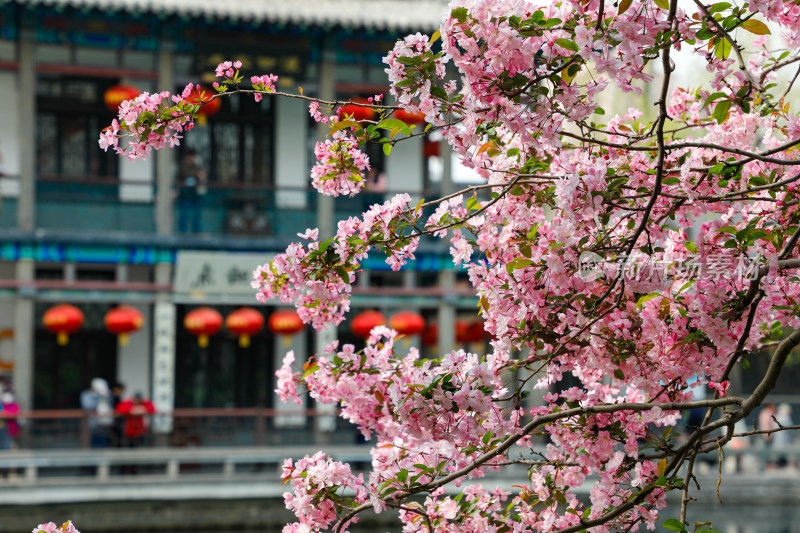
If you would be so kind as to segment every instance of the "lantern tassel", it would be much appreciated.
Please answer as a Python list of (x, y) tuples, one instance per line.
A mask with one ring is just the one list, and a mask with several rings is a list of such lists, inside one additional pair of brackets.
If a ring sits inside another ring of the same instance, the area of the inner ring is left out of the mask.
[(204, 348), (208, 347), (209, 341), (209, 336), (204, 334), (200, 334), (198, 338), (198, 343), (199, 347)]
[(68, 344), (69, 338), (67, 333), (65, 332), (59, 332), (57, 335), (57, 341), (58, 345), (62, 346), (66, 346)]
[(281, 336), (283, 343), (284, 348), (289, 348), (292, 344), (291, 340), (291, 336), (287, 335), (281, 335)]
[(250, 336), (248, 335), (240, 335), (239, 338), (239, 346), (243, 348), (245, 348), (249, 347), (250, 343)]
[(125, 333), (120, 333), (119, 338), (119, 345), (122, 346), (127, 346), (127, 345), (129, 341), (129, 335)]

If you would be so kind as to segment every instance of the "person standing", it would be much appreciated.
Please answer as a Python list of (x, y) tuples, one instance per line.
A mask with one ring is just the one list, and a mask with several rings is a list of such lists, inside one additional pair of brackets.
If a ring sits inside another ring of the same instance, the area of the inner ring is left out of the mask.
[(17, 439), (19, 432), (19, 425), (16, 417), (19, 412), (19, 407), (14, 395), (10, 390), (6, 390), (0, 397), (0, 405), (2, 408), (2, 413), (6, 416), (4, 421), (7, 435), (7, 444), (4, 449), (12, 449), (17, 447)]
[(153, 414), (157, 411), (151, 401), (143, 398), (142, 394), (137, 392), (132, 398), (121, 402), (117, 407), (116, 413), (125, 416), (124, 433), (129, 447), (140, 447), (143, 443), (148, 431), (148, 426), (144, 416)]
[(91, 382), (90, 387), (82, 392), (80, 398), (81, 407), (89, 416), (89, 427), (91, 434), (90, 443), (92, 448), (103, 448), (108, 446), (111, 427), (113, 423), (113, 410), (111, 406), (111, 394), (106, 380), (102, 378), (94, 378)]

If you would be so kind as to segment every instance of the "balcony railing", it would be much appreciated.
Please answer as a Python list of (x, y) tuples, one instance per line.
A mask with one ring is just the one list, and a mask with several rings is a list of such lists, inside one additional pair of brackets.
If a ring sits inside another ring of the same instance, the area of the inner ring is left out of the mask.
[[(298, 233), (317, 226), (316, 215), (318, 193), (306, 188), (277, 188), (272, 187), (211, 184), (202, 194), (192, 191), (176, 189), (170, 191), (171, 206), (174, 223), (173, 232), (177, 234), (193, 233), (222, 236), (293, 238)], [(155, 233), (157, 185), (149, 181), (124, 181), (97, 179), (64, 179), (42, 178), (36, 184), (35, 216), (37, 229), (85, 232)], [(385, 201), (385, 194), (366, 192), (352, 198), (335, 199), (335, 215), (338, 219), (359, 214), (371, 205)], [(11, 178), (3, 178), (12, 184), (0, 199), (0, 229), (13, 229), (17, 227), (18, 188)]]

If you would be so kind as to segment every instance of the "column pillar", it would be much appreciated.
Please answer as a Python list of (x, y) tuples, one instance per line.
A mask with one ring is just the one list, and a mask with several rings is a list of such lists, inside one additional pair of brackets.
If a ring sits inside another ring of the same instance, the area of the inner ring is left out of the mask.
[[(157, 438), (172, 431), (173, 421), (171, 413), (174, 408), (175, 398), (175, 365), (176, 349), (175, 342), (176, 320), (176, 305), (169, 300), (169, 293), (159, 293), (156, 297), (152, 314), (153, 320), (153, 362), (151, 369), (152, 400), (158, 412), (167, 414), (154, 417), (152, 429)], [(170, 283), (171, 277), (172, 265), (168, 263), (158, 263), (155, 267), (155, 283)], [(157, 444), (167, 444), (161, 441)]]
[[(155, 217), (156, 233), (160, 235), (171, 235), (174, 229), (173, 210), (173, 189), (175, 172), (174, 155), (174, 150), (161, 149), (155, 152), (156, 178)], [(158, 78), (157, 83), (160, 90), (172, 90), (174, 86), (174, 56), (171, 43), (166, 44), (162, 43), (162, 47), (158, 52)]]
[[(456, 311), (453, 301), (453, 297), (446, 293), (455, 287), (456, 274), (454, 270), (443, 270), (438, 273), (438, 284), (444, 293), (438, 304), (438, 318), (439, 326), (437, 347), (440, 355), (449, 352), (455, 348), (455, 333)], [(441, 190), (442, 197), (456, 192), (452, 179), (452, 151), (446, 140), (442, 138), (440, 142), (443, 167)]]
[[(33, 402), (34, 339), (35, 321), (34, 310), (34, 300), (28, 297), (23, 296), (22, 292), (18, 291), (15, 301), (14, 328), (14, 346), (15, 352), (14, 361), (13, 386), (20, 406), (23, 410), (33, 408)], [(32, 281), (35, 277), (35, 262), (31, 259), (19, 259), (16, 263), (16, 280), (21, 281)]]
[(36, 88), (35, 37), (31, 31), (23, 28), (18, 45), (18, 105), (19, 115), (17, 136), (18, 140), (20, 167), (20, 192), (18, 200), (17, 222), (19, 231), (30, 232), (36, 229), (35, 205), (36, 195), (36, 170), (35, 166), (36, 142), (34, 126), (36, 122)]

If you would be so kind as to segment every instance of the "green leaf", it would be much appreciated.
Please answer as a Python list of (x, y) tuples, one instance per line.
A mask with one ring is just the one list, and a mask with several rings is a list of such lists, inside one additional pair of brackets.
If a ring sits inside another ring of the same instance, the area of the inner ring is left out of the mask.
[(723, 11), (731, 7), (731, 4), (726, 2), (721, 2), (713, 4), (708, 10), (710, 14)]
[(702, 28), (696, 32), (696, 38), (700, 40), (708, 40), (713, 38), (717, 35), (713, 31), (708, 28)]
[(451, 17), (461, 22), (465, 21), (468, 13), (467, 9), (462, 7), (463, 8), (456, 8), (451, 11)]
[(665, 10), (669, 10), (670, 6), (669, 5), (669, 1), (667, 0), (654, 0), (654, 3), (659, 7)]
[(378, 123), (375, 127), (391, 130), (398, 130), (406, 135), (410, 135), (411, 131), (410, 127), (403, 121), (395, 118), (387, 118)]
[(652, 294), (645, 295), (639, 298), (636, 304), (636, 309), (641, 309), (644, 303), (660, 295), (659, 293), (650, 293)]
[(387, 142), (383, 144), (383, 151), (386, 156), (389, 156), (391, 152), (392, 148), (392, 144)]
[(771, 34), (770, 30), (764, 23), (758, 20), (754, 19), (750, 19), (743, 22), (741, 26), (744, 29), (754, 34), (759, 35), (767, 35)]
[(440, 37), (440, 32), (441, 31), (437, 30), (432, 34), (430, 41), (429, 40), (429, 44), (432, 44), (437, 41)]
[(442, 88), (436, 85), (431, 85), (430, 90), (433, 96), (442, 100), (448, 100), (447, 92)]
[(756, 241), (754, 240), (762, 239), (767, 241), (771, 241), (769, 233), (763, 230), (755, 230), (747, 236), (747, 240), (751, 242)]
[(663, 527), (673, 531), (683, 532), (686, 531), (683, 523), (676, 519), (669, 519), (664, 522)]
[(624, 380), (625, 378), (625, 376), (622, 370), (620, 369), (615, 369), (613, 373), (614, 377), (618, 379), (619, 380)]
[(554, 42), (561, 47), (574, 52), (578, 52), (579, 48), (576, 43), (563, 38), (557, 38)]
[(728, 39), (723, 37), (724, 38), (719, 38), (714, 50), (715, 56), (720, 59), (727, 59), (730, 54), (732, 50), (732, 44)]
[(717, 100), (718, 99), (726, 96), (726, 94), (722, 92), (715, 92), (708, 96), (704, 102), (701, 108), (701, 109), (706, 107), (710, 103)]
[[(716, 105), (712, 116), (719, 124), (723, 123), (727, 119), (728, 115), (732, 102), (726, 99), (721, 101)], [(727, 40), (723, 40), (723, 42), (728, 42)]]
[(401, 88), (410, 86), (414, 84), (418, 81), (416, 78), (411, 77), (403, 80), (395, 84), (395, 87)]
[(399, 482), (403, 483), (407, 480), (409, 471), (405, 469), (398, 471), (397, 478)]

